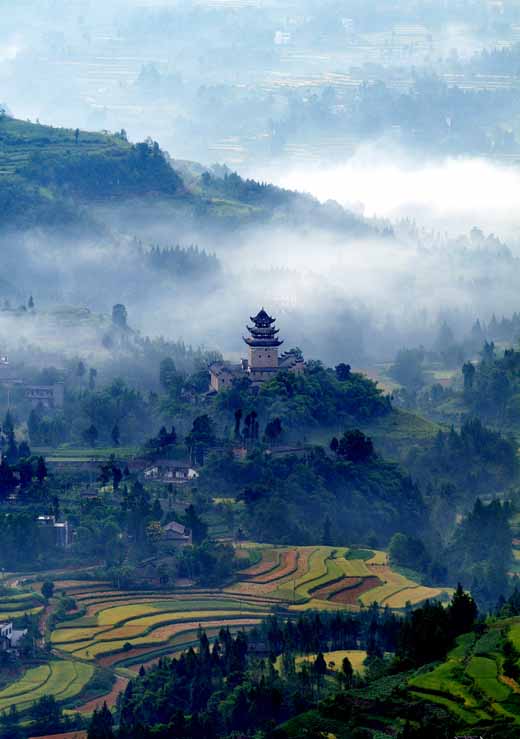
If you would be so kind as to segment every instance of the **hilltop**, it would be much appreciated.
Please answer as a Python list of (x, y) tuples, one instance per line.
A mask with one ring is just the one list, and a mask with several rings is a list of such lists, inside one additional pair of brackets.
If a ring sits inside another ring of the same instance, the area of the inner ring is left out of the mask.
[[(181, 215), (199, 225), (226, 228), (258, 223), (311, 225), (363, 235), (377, 233), (376, 227), (333, 203), (322, 205), (312, 197), (251, 180), (245, 180), (223, 167), (205, 168), (199, 164), (173, 161), (154, 141), (130, 144), (124, 131), (115, 134), (85, 132), (17, 120), (4, 114), (0, 119), (0, 209), (3, 225), (25, 228), (36, 226), (103, 225), (102, 207), (110, 205), (114, 211), (132, 202), (133, 214), (167, 218)], [(143, 210), (135, 209), (136, 200), (145, 206)]]

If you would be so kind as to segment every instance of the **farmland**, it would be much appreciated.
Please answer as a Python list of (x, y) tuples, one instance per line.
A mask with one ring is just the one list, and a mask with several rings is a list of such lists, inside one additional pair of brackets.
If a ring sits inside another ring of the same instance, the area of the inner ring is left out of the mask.
[[(453, 715), (468, 724), (476, 724), (482, 721), (488, 721), (501, 715), (520, 723), (520, 714), (515, 693), (519, 689), (515, 682), (503, 674), (503, 659), (500, 652), (500, 644), (502, 636), (498, 628), (492, 628), (481, 637), (471, 634), (460, 637), (456, 647), (449, 653), (447, 661), (430, 670), (424, 671), (412, 678), (409, 683), (409, 689), (414, 697), (420, 697), (447, 708)], [(519, 625), (515, 624), (511, 629), (509, 637), (518, 644)]]
[(260, 549), (261, 559), (251, 567), (239, 572), (239, 581), (227, 590), (244, 596), (261, 595), (286, 602), (290, 610), (324, 609), (341, 607), (358, 610), (375, 602), (400, 611), (409, 603), (416, 605), (429, 599), (448, 598), (449, 590), (425, 587), (396, 572), (389, 566), (384, 552), (319, 546), (315, 547), (268, 547)]
[(53, 660), (47, 664), (27, 670), (21, 678), (0, 692), (0, 711), (4, 711), (14, 705), (20, 711), (30, 707), (32, 703), (45, 695), (52, 695), (61, 702), (67, 702), (79, 695), (93, 675), (95, 667), (77, 661)]
[[(215, 639), (222, 627), (234, 632), (251, 629), (275, 610), (285, 616), (308, 610), (360, 610), (374, 602), (400, 610), (409, 602), (419, 603), (429, 598), (447, 597), (448, 592), (422, 586), (393, 571), (384, 552), (322, 546), (278, 547), (249, 543), (240, 546), (238, 553), (245, 567), (237, 572), (234, 581), (221, 589), (185, 588), (154, 590), (115, 589), (109, 582), (68, 573), (48, 573), (20, 586), (14, 575), (8, 579), (14, 587), (5, 587), (0, 602), (0, 613), (20, 624), (26, 613), (41, 617), (40, 623), (54, 656), (48, 663), (32, 666), (0, 692), (0, 712), (13, 703), (23, 714), (41, 695), (51, 694), (64, 706), (88, 712), (102, 697), (88, 688), (89, 681), (101, 670), (108, 670), (115, 685), (122, 685), (141, 664), (150, 665), (162, 656), (178, 654), (197, 644), (200, 629), (204, 628), (210, 640)], [(64, 596), (74, 600), (74, 607), (65, 618), (49, 620), (44, 600), (39, 593), (43, 582), (49, 575), (53, 578), (56, 594), (50, 605)], [(354, 652), (327, 655), (327, 661), (340, 665), (344, 656), (348, 656), (357, 672), (362, 672), (365, 654)], [(486, 681), (485, 663), (476, 663), (473, 668), (482, 670), (481, 680)], [(111, 697), (113, 688), (103, 693)]]

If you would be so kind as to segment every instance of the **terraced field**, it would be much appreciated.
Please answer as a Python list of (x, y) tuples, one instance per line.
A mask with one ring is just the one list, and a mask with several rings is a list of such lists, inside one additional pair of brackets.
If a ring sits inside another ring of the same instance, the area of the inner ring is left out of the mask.
[(94, 673), (94, 666), (82, 662), (54, 660), (46, 664), (27, 670), (21, 678), (0, 692), (0, 712), (9, 709), (13, 704), (20, 711), (27, 709), (37, 700), (44, 695), (52, 695), (60, 702), (67, 702), (80, 694)]
[[(506, 716), (520, 724), (520, 708), (515, 693), (520, 689), (516, 683), (502, 674), (502, 657), (497, 647), (501, 637), (498, 631), (491, 628), (489, 632), (478, 639), (472, 634), (460, 637), (456, 647), (448, 656), (447, 661), (434, 669), (414, 677), (409, 684), (409, 689), (413, 695), (443, 706), (460, 719), (469, 724), (492, 720), (498, 716)], [(520, 633), (520, 623), (512, 627)]]
[(409, 603), (415, 605), (430, 599), (449, 597), (449, 591), (443, 589), (423, 587), (395, 571), (387, 564), (387, 556), (385, 552), (326, 547), (259, 547), (261, 559), (249, 568), (241, 571), (240, 581), (228, 590), (243, 595), (260, 594), (286, 602), (291, 609), (302, 610), (309, 608), (327, 609), (344, 607), (356, 609), (376, 602), (397, 610), (403, 609)]
[[(194, 588), (149, 591), (115, 590), (107, 581), (82, 579), (69, 572), (48, 573), (20, 587), (15, 574), (6, 583), (11, 585), (0, 598), (0, 617), (14, 619), (26, 613), (41, 614), (40, 628), (48, 633), (53, 604), (48, 609), (40, 593), (44, 579), (53, 579), (56, 599), (66, 594), (75, 600), (75, 609), (67, 614), (67, 619), (56, 624), (46, 636), (52, 647), (54, 658), (47, 664), (31, 668), (18, 680), (0, 692), (0, 712), (13, 703), (23, 712), (42, 695), (49, 694), (68, 707), (72, 703), (87, 712), (103, 698), (85, 689), (98, 666), (109, 669), (119, 685), (129, 676), (128, 669), (139, 669), (140, 664), (153, 664), (160, 656), (177, 654), (198, 643), (199, 630), (203, 628), (210, 639), (216, 638), (223, 627), (233, 632), (250, 629), (259, 623), (276, 608), (280, 613), (313, 609), (358, 609), (375, 601), (396, 609), (403, 608), (407, 601), (417, 602), (441, 595), (442, 591), (420, 586), (389, 568), (385, 552), (318, 546), (292, 547), (273, 547), (253, 544), (241, 546), (242, 555), (250, 565), (239, 572), (234, 583), (221, 590)], [(476, 655), (471, 670), (482, 689), (494, 690), (498, 701), (510, 688), (498, 682), (487, 655)], [(364, 657), (351, 653), (354, 668), (360, 671)], [(340, 664), (340, 654), (333, 654), (328, 661)], [(114, 688), (105, 697), (114, 699)]]
[(78, 610), (78, 616), (57, 624), (51, 636), (52, 646), (61, 654), (70, 658), (99, 663), (105, 666), (130, 663), (137, 658), (144, 663), (157, 655), (181, 650), (195, 644), (200, 626), (215, 636), (221, 628), (228, 627), (234, 630), (250, 628), (260, 622), (271, 610), (271, 602), (255, 596), (249, 598), (208, 590), (194, 590), (189, 593), (149, 593), (126, 591), (114, 591), (98, 582), (94, 588), (85, 583), (84, 590), (75, 582), (70, 582), (66, 586), (60, 582), (59, 587), (74, 595)]

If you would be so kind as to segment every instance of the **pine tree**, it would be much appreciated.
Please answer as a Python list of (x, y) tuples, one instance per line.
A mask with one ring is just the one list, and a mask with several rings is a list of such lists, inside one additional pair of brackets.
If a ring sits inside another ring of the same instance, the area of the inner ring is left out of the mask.
[(115, 736), (113, 730), (113, 718), (111, 713), (107, 706), (106, 702), (105, 702), (100, 710), (95, 710), (89, 726), (87, 735), (88, 739), (113, 739)]
[(38, 459), (37, 465), (36, 476), (40, 484), (42, 484), (48, 473), (44, 459), (41, 455)]

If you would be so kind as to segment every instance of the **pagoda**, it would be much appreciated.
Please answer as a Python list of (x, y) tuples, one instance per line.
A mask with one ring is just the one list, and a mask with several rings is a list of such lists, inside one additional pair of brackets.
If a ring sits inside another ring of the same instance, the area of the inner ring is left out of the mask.
[(293, 350), (279, 355), (279, 348), (284, 342), (278, 337), (279, 331), (275, 326), (276, 320), (269, 315), (263, 307), (256, 316), (250, 316), (252, 325), (247, 325), (249, 336), (243, 337), (243, 341), (248, 345), (248, 359), (244, 358), (237, 366), (227, 362), (214, 363), (210, 368), (211, 382), (210, 391), (219, 392), (232, 386), (235, 380), (245, 376), (249, 378), (255, 387), (272, 378), (278, 372), (282, 370), (293, 372), (299, 374), (304, 371), (305, 365), (303, 358), (297, 351)]

